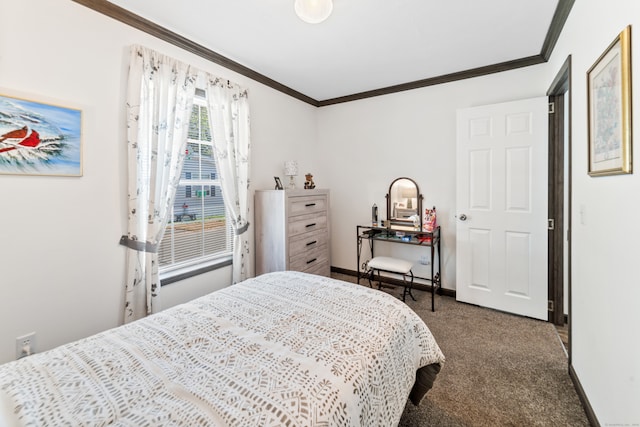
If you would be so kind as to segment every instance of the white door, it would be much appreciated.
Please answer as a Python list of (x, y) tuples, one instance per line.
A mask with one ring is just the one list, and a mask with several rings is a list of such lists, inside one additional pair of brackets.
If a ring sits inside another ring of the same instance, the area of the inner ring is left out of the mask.
[(456, 290), (457, 300), (539, 319), (547, 320), (547, 252), (548, 112), (548, 101), (546, 97), (537, 98), (457, 110), (457, 211)]

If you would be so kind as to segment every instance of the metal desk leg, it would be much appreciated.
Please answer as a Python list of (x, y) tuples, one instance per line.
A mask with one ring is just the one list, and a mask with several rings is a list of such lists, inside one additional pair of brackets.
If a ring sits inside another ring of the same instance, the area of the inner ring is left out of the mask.
[(431, 285), (432, 307), (432, 312), (436, 311), (435, 310), (435, 288), (436, 284), (434, 280), (434, 247), (432, 243), (431, 248)]
[(438, 291), (439, 295), (442, 295), (442, 284), (441, 279), (442, 281), (441, 264), (441, 237), (440, 239), (439, 237), (437, 246), (438, 258)]
[(414, 275), (412, 271), (409, 272), (411, 279), (411, 280), (408, 287), (407, 288), (406, 275), (403, 275), (404, 286), (403, 297), (403, 301), (405, 301), (406, 294), (410, 294), (408, 295), (414, 300), (412, 301), (417, 301), (415, 297), (413, 296), (412, 291), (413, 286), (414, 282)]
[(357, 283), (360, 284), (360, 280), (361, 276), (360, 271), (360, 263), (362, 244), (362, 239), (359, 234), (359, 227), (357, 230)]
[(361, 261), (362, 243), (363, 239), (367, 239), (369, 241), (369, 245), (371, 254), (371, 258), (373, 258), (374, 249), (373, 248), (373, 239), (369, 238), (362, 237), (359, 232), (359, 226), (357, 229), (357, 283), (360, 284), (360, 280), (363, 276), (367, 274), (366, 268), (365, 270), (363, 264), (361, 267)]

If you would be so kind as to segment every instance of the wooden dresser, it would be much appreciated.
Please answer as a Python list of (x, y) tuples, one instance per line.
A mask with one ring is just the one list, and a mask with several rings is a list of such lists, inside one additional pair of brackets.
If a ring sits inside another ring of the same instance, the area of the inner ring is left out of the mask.
[(295, 270), (326, 276), (330, 276), (330, 232), (329, 209), (329, 190), (320, 189), (306, 190), (301, 188), (291, 190), (256, 190), (255, 195), (255, 230), (256, 252), (256, 275), (274, 271)]

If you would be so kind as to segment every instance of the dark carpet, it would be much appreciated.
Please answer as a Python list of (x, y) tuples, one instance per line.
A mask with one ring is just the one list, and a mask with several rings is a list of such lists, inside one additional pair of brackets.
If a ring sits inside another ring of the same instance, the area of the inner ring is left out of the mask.
[[(454, 298), (436, 295), (436, 312), (431, 312), (431, 293), (413, 290), (417, 300), (406, 302), (425, 321), (445, 355), (446, 361), (432, 388), (418, 407), (408, 402), (399, 425), (404, 427), (425, 426), (590, 426), (568, 374), (567, 358), (555, 328), (551, 323), (525, 318), (467, 304), (456, 302)], [(333, 274), (334, 278), (354, 282), (355, 277)], [(385, 290), (396, 295), (401, 292), (400, 288)]]

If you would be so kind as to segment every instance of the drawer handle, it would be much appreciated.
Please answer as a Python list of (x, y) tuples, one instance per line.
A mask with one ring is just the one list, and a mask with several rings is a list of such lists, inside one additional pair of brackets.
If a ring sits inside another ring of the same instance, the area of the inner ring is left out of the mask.
[(309, 203), (304, 206), (306, 207), (312, 207), (316, 205), (316, 203)]
[(313, 240), (315, 241), (308, 242), (306, 245), (306, 246), (310, 246), (316, 244), (317, 242), (317, 240)]
[(318, 258), (314, 258), (310, 260), (305, 263), (310, 264), (316, 261), (317, 259)]
[(307, 224), (306, 226), (307, 228), (311, 227), (316, 226), (316, 223), (310, 223), (312, 224)]

